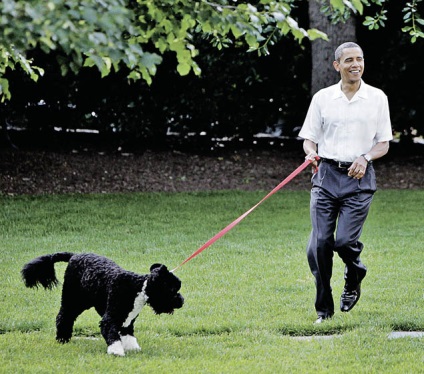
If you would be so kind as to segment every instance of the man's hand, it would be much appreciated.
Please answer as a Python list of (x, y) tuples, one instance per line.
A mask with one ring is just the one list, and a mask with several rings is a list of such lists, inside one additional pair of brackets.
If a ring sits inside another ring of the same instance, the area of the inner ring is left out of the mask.
[(318, 162), (317, 160), (318, 156), (316, 152), (311, 152), (305, 156), (305, 160), (309, 160), (311, 161), (312, 169), (313, 173), (316, 173), (318, 170)]
[(304, 160), (308, 160), (312, 161), (312, 168), (314, 174), (318, 171), (318, 164), (317, 160), (318, 154), (316, 153), (317, 147), (316, 143), (312, 142), (311, 140), (305, 139), (303, 144), (303, 148), (306, 155)]
[(348, 171), (349, 169), (348, 175), (358, 180), (364, 177), (368, 164), (368, 163), (363, 156), (359, 156), (352, 164), (349, 168)]

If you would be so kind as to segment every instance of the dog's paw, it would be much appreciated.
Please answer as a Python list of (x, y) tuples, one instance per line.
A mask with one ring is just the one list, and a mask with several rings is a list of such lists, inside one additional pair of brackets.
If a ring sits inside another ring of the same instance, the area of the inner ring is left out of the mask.
[(72, 337), (63, 337), (57, 336), (56, 339), (58, 343), (64, 344), (69, 342), (71, 338)]
[(108, 354), (110, 354), (118, 356), (125, 356), (124, 348), (122, 343), (119, 339), (119, 341), (115, 341), (115, 342), (108, 346), (107, 351)]
[(124, 351), (140, 351), (141, 349), (139, 345), (138, 344), (137, 340), (134, 336), (128, 335), (123, 335), (125, 336), (121, 336), (121, 340), (123, 347)]

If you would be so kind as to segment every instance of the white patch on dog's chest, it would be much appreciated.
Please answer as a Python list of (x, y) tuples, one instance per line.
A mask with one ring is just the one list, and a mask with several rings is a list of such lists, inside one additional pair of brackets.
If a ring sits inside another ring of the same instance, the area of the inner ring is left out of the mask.
[(145, 280), (142, 289), (142, 291), (138, 293), (134, 301), (134, 305), (132, 311), (131, 311), (123, 324), (123, 327), (128, 327), (133, 320), (137, 317), (143, 307), (146, 303), (148, 299), (148, 297), (145, 292), (145, 291), (147, 284), (147, 280)]

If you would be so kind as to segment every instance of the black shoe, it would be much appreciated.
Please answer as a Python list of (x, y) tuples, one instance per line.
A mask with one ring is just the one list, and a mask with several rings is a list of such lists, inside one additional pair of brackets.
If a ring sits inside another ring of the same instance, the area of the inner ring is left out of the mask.
[(355, 306), (359, 299), (361, 294), (361, 283), (359, 283), (356, 289), (352, 290), (349, 291), (345, 286), (345, 288), (341, 296), (340, 303), (340, 308), (342, 312), (348, 312)]
[[(365, 267), (362, 269), (356, 269), (352, 274), (348, 269), (348, 265), (345, 268), (345, 283), (344, 290), (341, 296), (340, 303), (340, 308), (342, 312), (348, 312), (355, 306), (359, 299), (361, 294), (361, 281), (365, 278), (367, 271)], [(351, 278), (353, 274), (354, 279)]]

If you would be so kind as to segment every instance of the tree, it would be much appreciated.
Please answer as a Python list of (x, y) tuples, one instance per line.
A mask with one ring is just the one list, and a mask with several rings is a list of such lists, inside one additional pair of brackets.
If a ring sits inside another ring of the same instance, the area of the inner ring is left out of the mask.
[(356, 18), (352, 17), (334, 24), (327, 14), (328, 9), (323, 8), (323, 0), (309, 0), (309, 13), (310, 27), (316, 28), (322, 31), (328, 36), (328, 40), (318, 39), (311, 42), (312, 67), (311, 86), (311, 93), (312, 95), (320, 89), (336, 82), (339, 78), (332, 65), (334, 58), (334, 52), (337, 47), (344, 42), (349, 41), (356, 41)]

